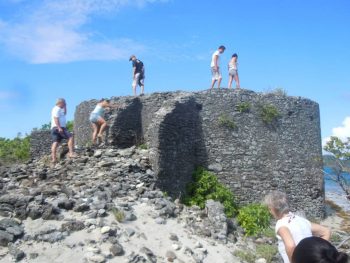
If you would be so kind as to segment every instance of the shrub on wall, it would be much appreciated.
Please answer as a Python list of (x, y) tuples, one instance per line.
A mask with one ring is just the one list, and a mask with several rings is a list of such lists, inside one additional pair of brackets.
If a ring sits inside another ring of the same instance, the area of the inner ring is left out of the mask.
[(222, 203), (225, 209), (225, 212), (228, 217), (232, 217), (236, 212), (237, 208), (233, 194), (229, 189), (219, 182), (215, 174), (208, 171), (201, 167), (198, 167), (193, 174), (193, 182), (187, 186), (187, 194), (183, 201), (187, 205), (198, 205), (202, 210), (205, 206), (206, 200), (212, 199), (221, 203)]
[(275, 120), (280, 116), (280, 114), (278, 110), (275, 106), (270, 104), (266, 104), (261, 106), (260, 114), (262, 118), (263, 121), (268, 124), (272, 123)]
[(219, 125), (225, 127), (232, 129), (236, 128), (236, 125), (232, 118), (230, 118), (227, 114), (223, 114), (219, 116), (218, 121)]
[(251, 107), (251, 104), (248, 102), (242, 102), (236, 105), (236, 110), (240, 112), (241, 113), (245, 112), (249, 112)]
[(260, 233), (269, 227), (271, 217), (267, 207), (266, 206), (261, 204), (254, 203), (243, 207), (239, 210), (237, 218), (238, 222), (244, 230), (247, 236), (248, 235), (256, 235)]

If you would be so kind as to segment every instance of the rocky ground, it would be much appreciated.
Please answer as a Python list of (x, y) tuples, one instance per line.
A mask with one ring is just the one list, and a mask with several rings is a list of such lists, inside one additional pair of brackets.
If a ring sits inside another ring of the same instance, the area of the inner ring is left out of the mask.
[[(274, 240), (269, 238), (255, 240), (244, 238), (242, 232), (234, 221), (227, 219), (220, 204), (209, 200), (204, 211), (194, 207), (185, 207), (177, 200), (173, 200), (155, 186), (156, 179), (148, 158), (149, 152), (135, 147), (125, 149), (102, 148), (81, 150), (77, 159), (64, 159), (52, 167), (48, 157), (22, 164), (9, 167), (0, 167), (0, 262), (96, 262), (165, 262), (208, 263), (243, 262), (233, 253), (238, 249), (254, 248), (254, 244), (260, 242), (273, 244)], [(279, 262), (279, 257), (274, 257), (273, 262)], [(267, 262), (262, 257), (256, 262)]]

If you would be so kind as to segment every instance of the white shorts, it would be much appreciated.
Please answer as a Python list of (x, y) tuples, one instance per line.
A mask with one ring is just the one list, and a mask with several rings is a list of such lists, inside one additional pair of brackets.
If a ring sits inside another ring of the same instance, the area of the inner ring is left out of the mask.
[(222, 78), (222, 76), (220, 72), (220, 71), (219, 67), (216, 71), (214, 67), (211, 67), (212, 80), (218, 80)]

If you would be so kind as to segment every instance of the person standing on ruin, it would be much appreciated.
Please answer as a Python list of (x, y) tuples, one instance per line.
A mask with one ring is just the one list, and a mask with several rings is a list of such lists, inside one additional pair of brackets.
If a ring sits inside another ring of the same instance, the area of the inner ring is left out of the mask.
[(222, 45), (213, 53), (211, 63), (211, 68), (212, 78), (211, 89), (213, 89), (216, 81), (218, 81), (218, 88), (220, 88), (221, 80), (222, 80), (222, 76), (220, 72), (219, 62), (219, 58), (222, 53), (224, 53), (225, 49), (226, 49), (225, 46)]
[(238, 55), (235, 53), (234, 53), (231, 58), (228, 65), (229, 77), (228, 89), (229, 88), (231, 88), (233, 79), (235, 80), (236, 84), (236, 89), (239, 89), (240, 87), (238, 72), (238, 64), (237, 59), (238, 61)]
[(141, 89), (141, 91), (140, 95), (142, 95), (144, 92), (144, 88), (145, 70), (144, 65), (142, 61), (138, 59), (137, 59), (135, 55), (132, 55), (129, 60), (130, 61), (132, 61), (133, 73), (133, 80), (132, 84), (133, 92), (134, 96), (136, 96), (136, 91), (137, 85), (139, 85)]
[(51, 156), (53, 164), (57, 162), (57, 149), (60, 142), (64, 139), (68, 140), (68, 147), (69, 151), (68, 155), (71, 159), (77, 156), (74, 152), (74, 146), (73, 135), (67, 130), (66, 125), (66, 116), (67, 112), (66, 103), (65, 99), (60, 98), (56, 100), (56, 104), (53, 108), (51, 112), (51, 136), (53, 141), (51, 149)]

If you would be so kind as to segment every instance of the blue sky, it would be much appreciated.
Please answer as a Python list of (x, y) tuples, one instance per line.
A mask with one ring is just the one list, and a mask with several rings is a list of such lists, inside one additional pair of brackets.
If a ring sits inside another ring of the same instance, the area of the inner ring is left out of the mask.
[[(350, 30), (350, 2), (346, 0), (264, 0), (78, 0), (0, 0), (0, 111), (2, 118), (0, 132), (0, 137), (14, 137), (18, 132), (27, 133), (32, 129), (50, 121), (50, 112), (57, 97), (66, 97), (68, 104), (68, 119), (73, 119), (75, 107), (84, 100), (105, 97), (131, 95), (131, 65), (127, 58), (134, 53), (146, 64), (145, 92), (182, 90), (193, 91), (207, 89), (210, 84), (210, 60), (212, 52), (222, 43), (227, 48), (220, 61), (224, 70), (232, 53), (238, 53), (241, 87), (259, 92), (282, 88), (290, 95), (309, 98), (320, 103), (322, 138), (332, 135), (350, 136)], [(227, 86), (227, 74), (223, 74), (223, 86)]]

